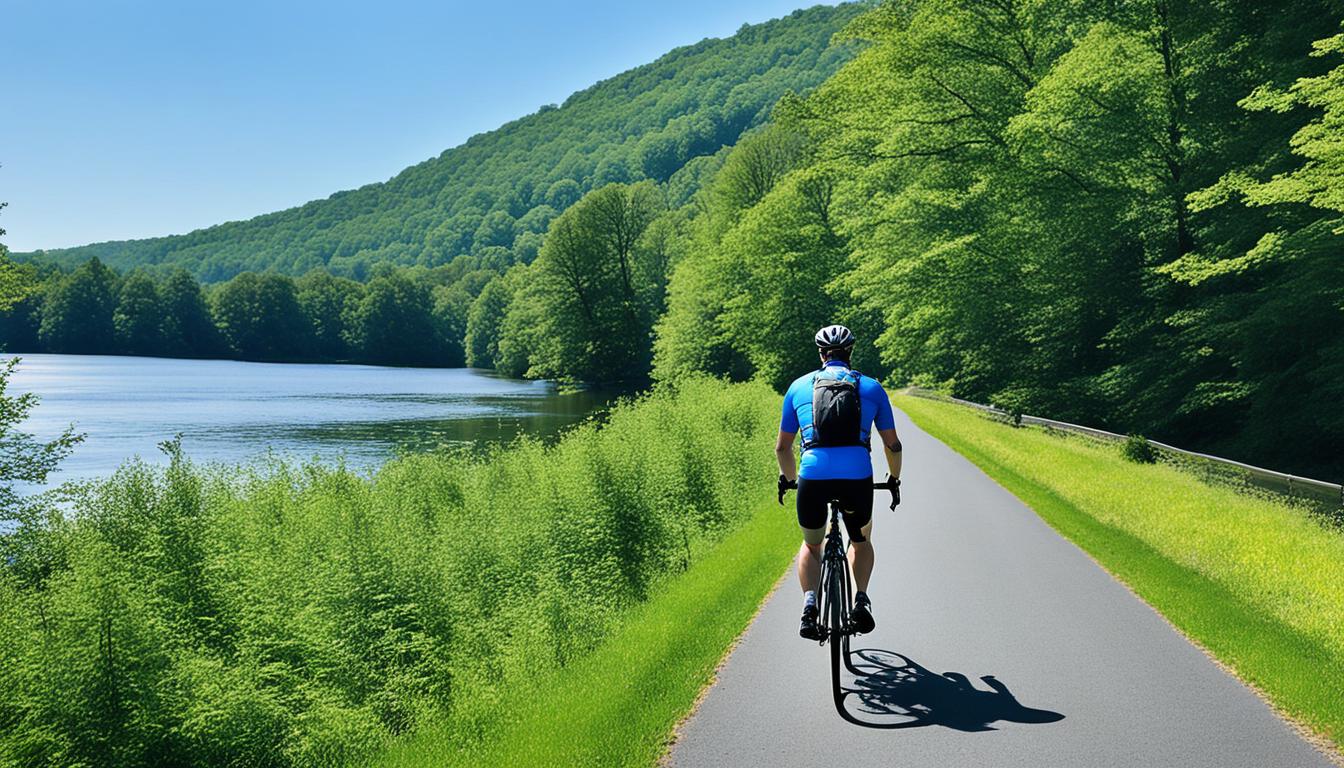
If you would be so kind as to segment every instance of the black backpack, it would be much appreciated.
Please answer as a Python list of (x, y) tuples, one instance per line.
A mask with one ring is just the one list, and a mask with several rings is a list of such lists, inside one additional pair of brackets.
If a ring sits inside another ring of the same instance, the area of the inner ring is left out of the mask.
[(861, 400), (859, 390), (860, 373), (850, 370), (846, 370), (834, 379), (820, 374), (814, 376), (813, 389), (812, 436), (804, 448), (866, 445), (861, 437)]

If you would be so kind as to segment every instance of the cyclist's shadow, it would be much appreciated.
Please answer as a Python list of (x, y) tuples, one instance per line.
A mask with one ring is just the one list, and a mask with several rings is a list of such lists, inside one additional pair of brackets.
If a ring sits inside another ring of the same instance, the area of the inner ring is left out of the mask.
[(1063, 719), (1064, 715), (1053, 711), (1022, 706), (1005, 685), (991, 675), (979, 678), (992, 690), (978, 690), (964, 674), (950, 672), (939, 674), (933, 673), (902, 654), (879, 649), (860, 649), (852, 652), (847, 665), (856, 676), (851, 685), (846, 686), (841, 714), (846, 721), (869, 728), (895, 729), (937, 725), (967, 732), (993, 730), (992, 724), (999, 721), (1023, 723), (1051, 723)]

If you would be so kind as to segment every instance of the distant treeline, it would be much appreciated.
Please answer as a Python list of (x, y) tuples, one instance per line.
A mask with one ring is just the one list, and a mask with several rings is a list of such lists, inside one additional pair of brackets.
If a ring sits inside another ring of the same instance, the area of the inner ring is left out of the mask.
[(243, 272), (225, 283), (204, 286), (181, 268), (158, 277), (140, 270), (120, 276), (94, 258), (68, 273), (56, 268), (9, 263), (5, 269), (10, 289), (19, 297), (0, 313), (0, 345), (5, 351), (193, 357), (219, 357), (273, 361), (354, 361), (394, 365), (463, 366), (463, 340), (469, 307), (482, 286), (505, 266), (465, 256), (449, 266), (432, 269), (382, 267), (364, 284), (316, 269), (298, 278), (272, 273)]

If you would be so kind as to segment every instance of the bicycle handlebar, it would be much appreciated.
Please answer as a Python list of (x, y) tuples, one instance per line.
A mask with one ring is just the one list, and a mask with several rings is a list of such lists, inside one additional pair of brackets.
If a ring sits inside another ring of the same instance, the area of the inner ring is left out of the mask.
[[(901, 501), (899, 489), (901, 484), (900, 478), (893, 478), (889, 475), (886, 481), (873, 483), (873, 490), (888, 490), (891, 495), (891, 503), (888, 508), (894, 511)], [(778, 481), (778, 502), (782, 506), (784, 496), (787, 490), (797, 490), (797, 480), (789, 481), (781, 474)]]

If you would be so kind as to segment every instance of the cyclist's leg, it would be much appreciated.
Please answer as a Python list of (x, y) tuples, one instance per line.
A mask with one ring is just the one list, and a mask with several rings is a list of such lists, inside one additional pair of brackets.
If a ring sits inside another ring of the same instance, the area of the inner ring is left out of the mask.
[(866, 592), (874, 563), (874, 550), (869, 537), (872, 527), (873, 492), (870, 477), (855, 481), (843, 481), (842, 508), (845, 512), (844, 521), (850, 536), (850, 545), (847, 553), (857, 592)]
[(822, 637), (818, 625), (817, 591), (820, 579), (822, 547), (826, 517), (826, 500), (818, 501), (819, 495), (817, 486), (799, 478), (797, 493), (797, 510), (798, 520), (803, 536), (797, 560), (797, 566), (800, 585), (804, 594), (804, 602), (799, 634), (805, 639), (818, 640)]
[(798, 554), (797, 565), (800, 587), (804, 593), (817, 590), (820, 577), (821, 555), (826, 523), (826, 499), (822, 498), (824, 494), (824, 481), (810, 481), (799, 478), (796, 499), (798, 521), (803, 537), (803, 541)]

